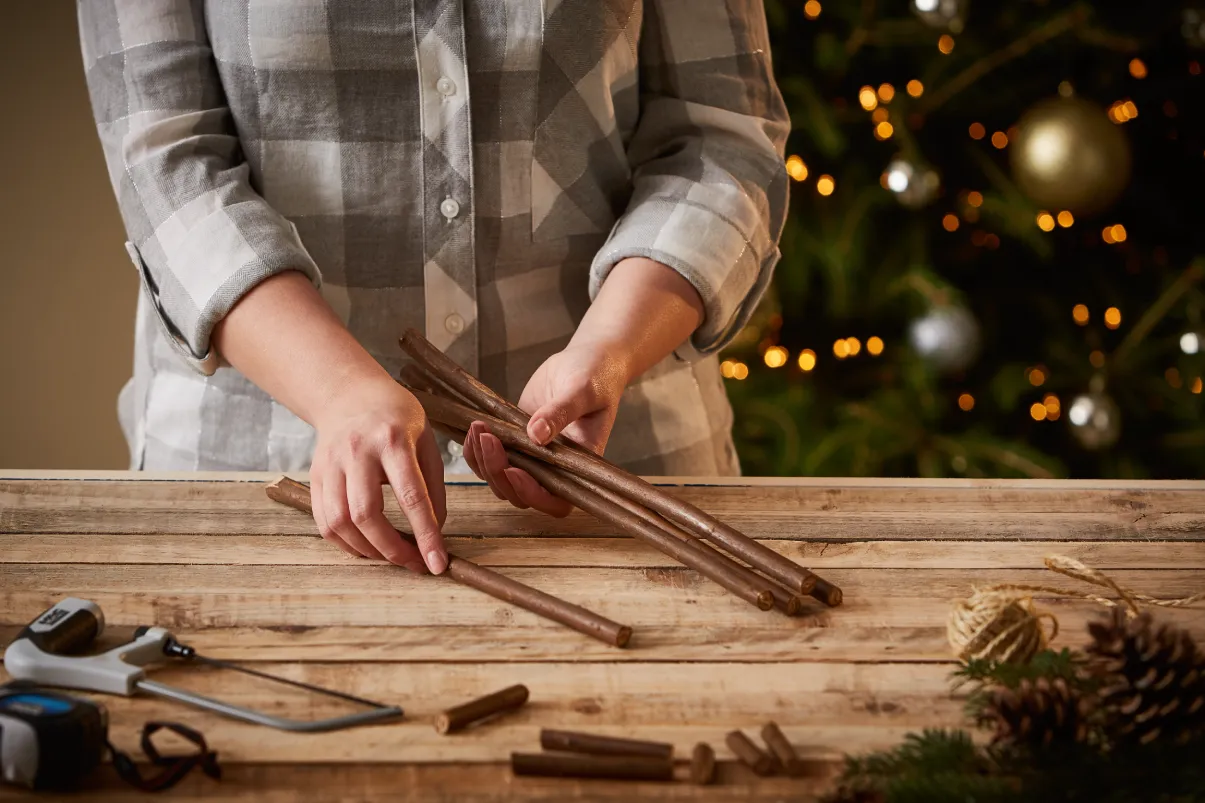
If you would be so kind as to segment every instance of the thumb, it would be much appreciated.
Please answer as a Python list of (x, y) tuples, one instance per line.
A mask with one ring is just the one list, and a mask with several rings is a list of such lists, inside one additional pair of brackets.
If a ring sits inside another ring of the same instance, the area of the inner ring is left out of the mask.
[(541, 445), (545, 445), (571, 424), (586, 415), (594, 411), (593, 394), (587, 389), (580, 389), (573, 392), (562, 393), (545, 403), (532, 415), (527, 428), (528, 436)]

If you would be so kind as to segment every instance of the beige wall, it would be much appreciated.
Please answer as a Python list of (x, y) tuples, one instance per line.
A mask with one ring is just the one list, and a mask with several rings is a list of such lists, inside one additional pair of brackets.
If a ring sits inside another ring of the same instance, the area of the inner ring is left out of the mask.
[(125, 468), (125, 445), (116, 420), (116, 395), (131, 369), (132, 325), (138, 280), (123, 250), (124, 232), (108, 182), (84, 83), (75, 20), (75, 3), (70, 0), (5, 0), (0, 6), (0, 222), (0, 468)]

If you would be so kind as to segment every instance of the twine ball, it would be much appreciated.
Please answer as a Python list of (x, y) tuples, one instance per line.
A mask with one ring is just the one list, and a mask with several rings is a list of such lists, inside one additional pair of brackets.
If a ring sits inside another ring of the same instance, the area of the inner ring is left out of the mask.
[(1026, 662), (1038, 652), (1045, 649), (1053, 633), (1047, 636), (1041, 619), (1050, 618), (1057, 632), (1057, 621), (1049, 614), (1041, 614), (1035, 611), (1031, 598), (1011, 592), (990, 589), (982, 591), (977, 590), (969, 597), (954, 606), (947, 624), (948, 640), (956, 656), (964, 663), (974, 659), (986, 659), (998, 661)]

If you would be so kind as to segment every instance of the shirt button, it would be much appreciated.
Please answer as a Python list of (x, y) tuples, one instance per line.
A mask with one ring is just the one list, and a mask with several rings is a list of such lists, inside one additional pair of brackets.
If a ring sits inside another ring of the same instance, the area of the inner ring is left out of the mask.
[(445, 320), (445, 327), (449, 333), (458, 334), (464, 332), (465, 322), (461, 315), (452, 312)]
[(460, 208), (458, 202), (451, 198), (446, 198), (440, 205), (440, 212), (449, 220), (454, 219), (459, 214)]
[(444, 76), (439, 78), (436, 84), (436, 88), (440, 93), (446, 97), (450, 97), (456, 93), (456, 83), (446, 76)]

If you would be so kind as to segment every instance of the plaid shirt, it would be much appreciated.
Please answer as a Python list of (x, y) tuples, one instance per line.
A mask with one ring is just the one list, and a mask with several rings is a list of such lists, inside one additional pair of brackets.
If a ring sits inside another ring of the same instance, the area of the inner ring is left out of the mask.
[(771, 278), (788, 195), (782, 154), (789, 122), (772, 74), (764, 11), (754, 0), (79, 0), (79, 18), (86, 75), (105, 156), (128, 234), (127, 249), (142, 278), (133, 376), (118, 402), (134, 468), (296, 470), (308, 467), (316, 435), (311, 429), (218, 358), (209, 342), (213, 328), (249, 288), (283, 270), (303, 270), (365, 348), (395, 375), (403, 357), (395, 339), (408, 325), (418, 328), (459, 363), (514, 401), (540, 362), (565, 346), (612, 266), (627, 257), (644, 256), (672, 267), (693, 283), (704, 303), (706, 319), (690, 340), (625, 391), (607, 456), (645, 474), (731, 474), (740, 471), (730, 437), (732, 419), (714, 354), (744, 325)]

